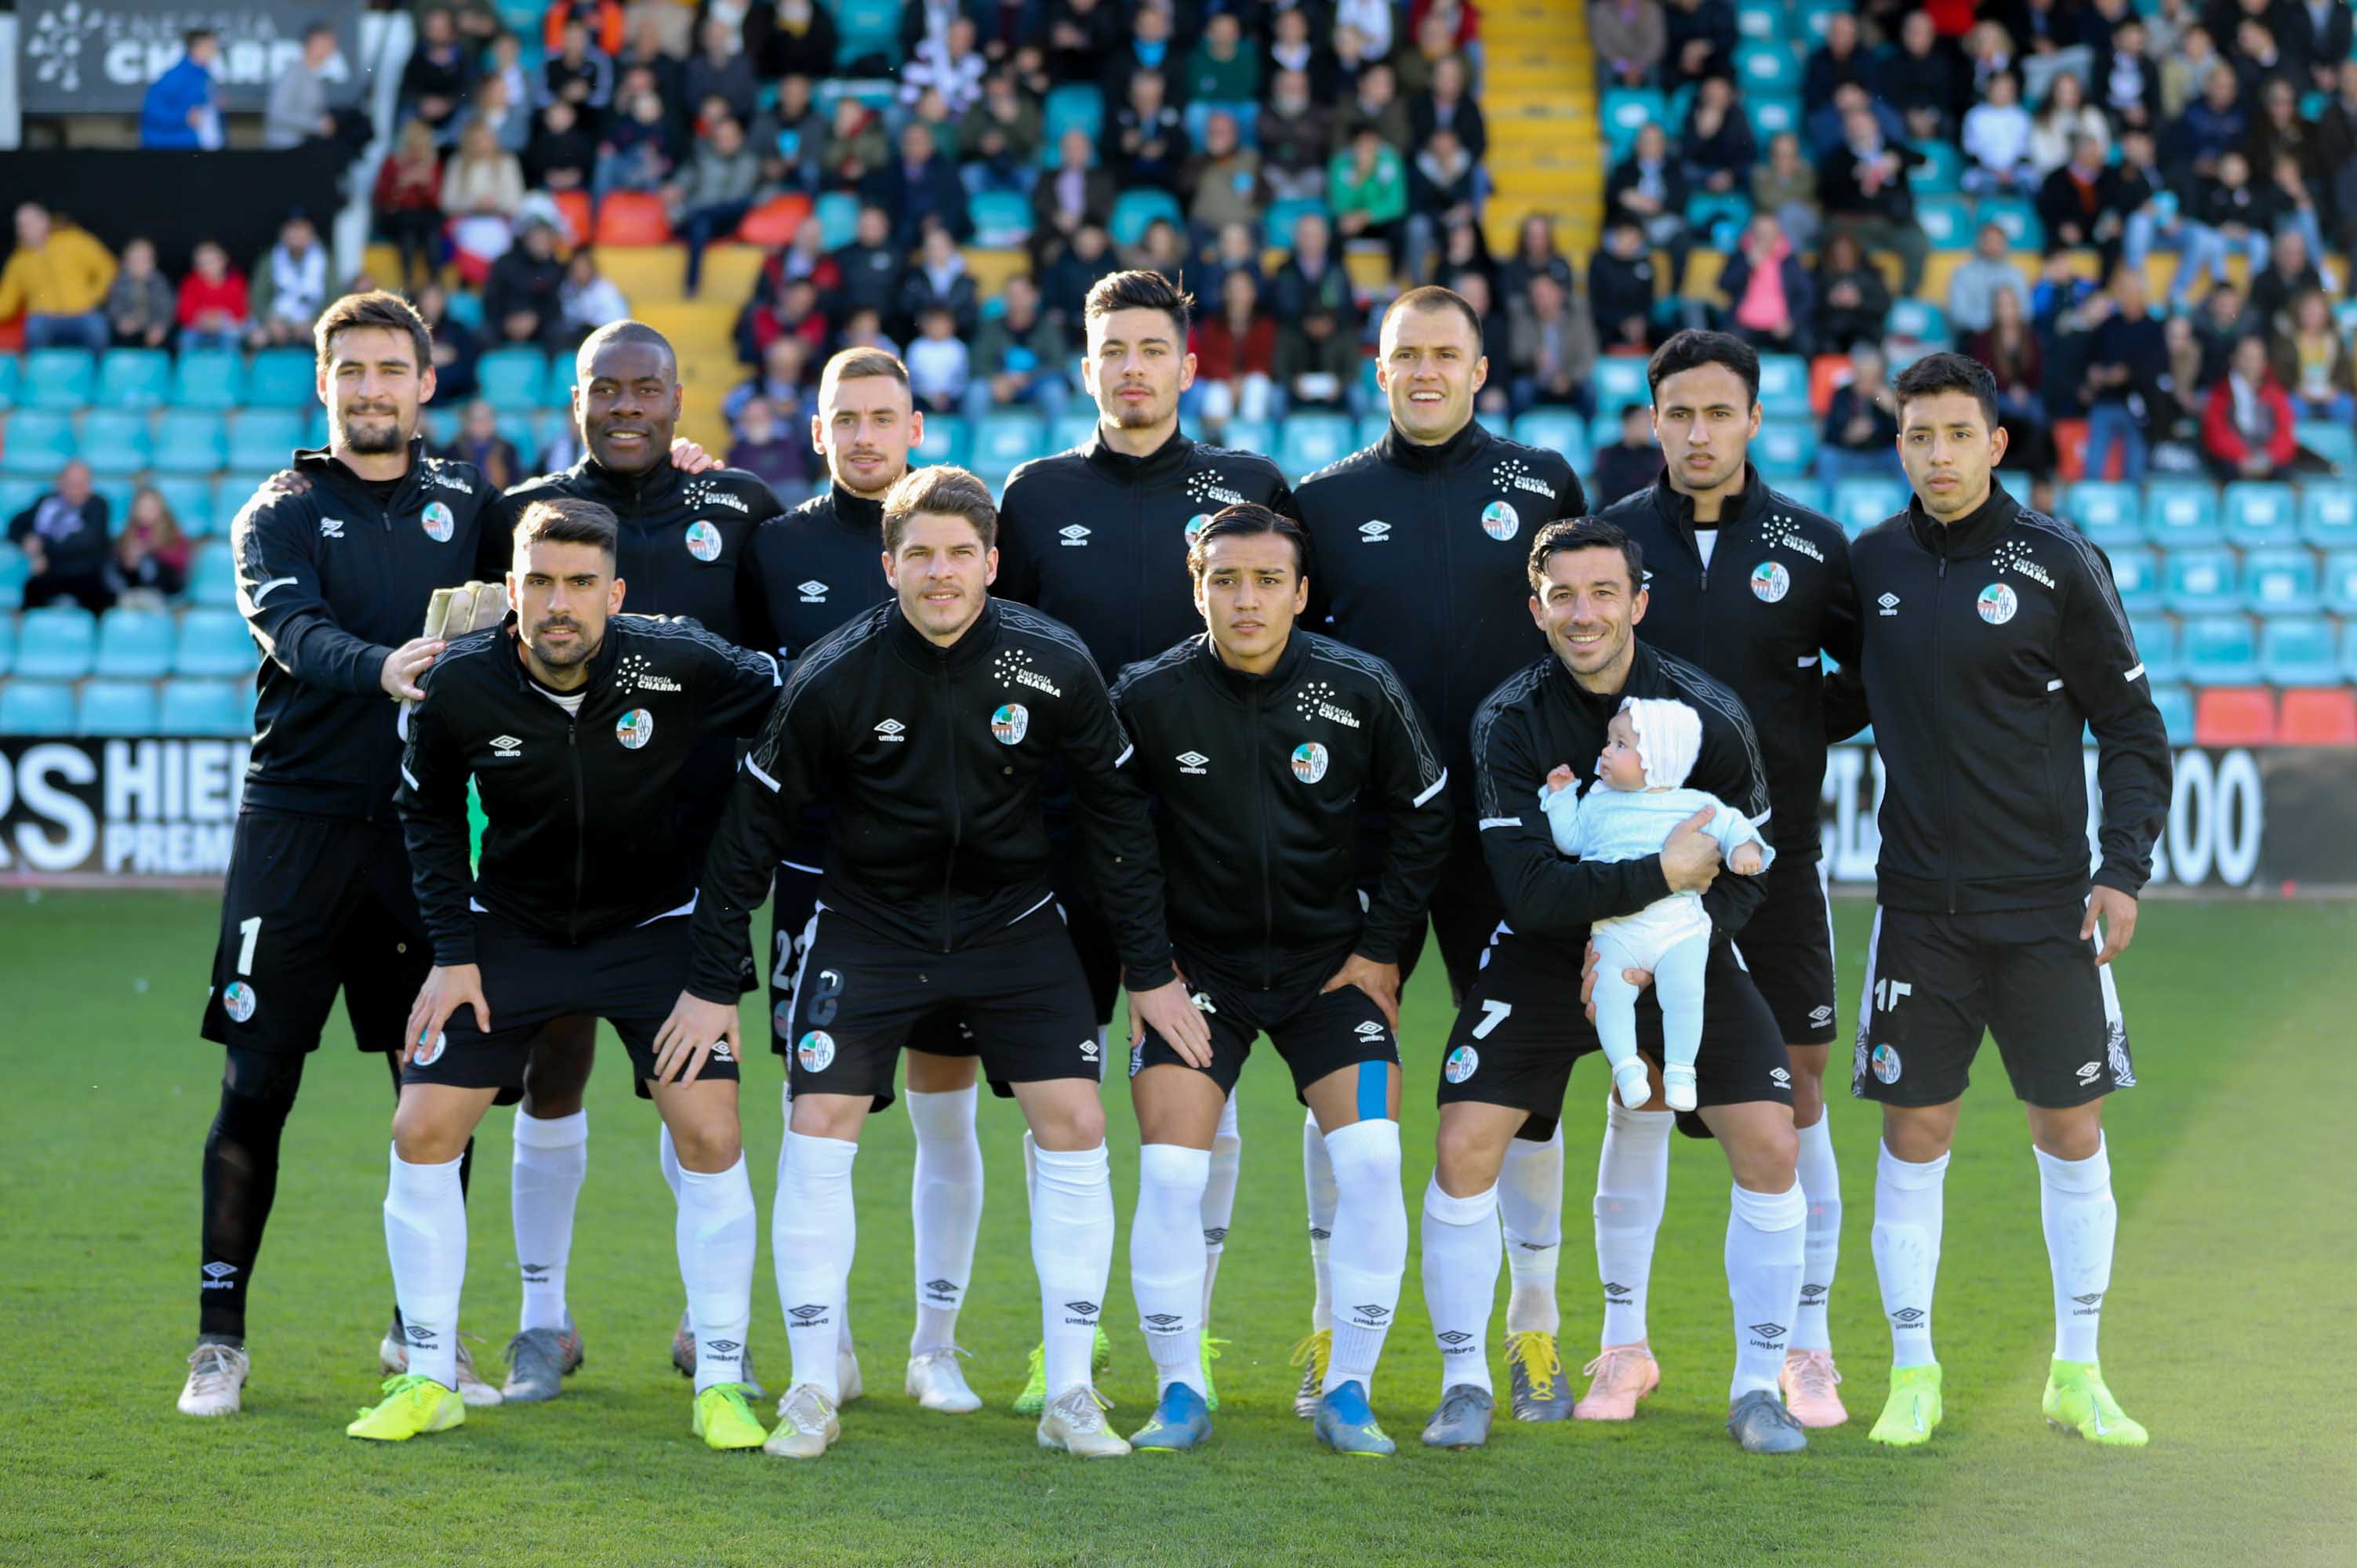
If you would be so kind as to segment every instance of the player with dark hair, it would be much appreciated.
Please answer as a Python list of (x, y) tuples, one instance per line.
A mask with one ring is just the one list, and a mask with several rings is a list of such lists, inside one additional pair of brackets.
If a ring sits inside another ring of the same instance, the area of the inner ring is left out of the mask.
[[(1466, 299), (1448, 288), (1415, 287), (1392, 303), (1382, 320), (1377, 377), (1389, 403), (1391, 426), (1380, 441), (1305, 479), (1297, 499), (1315, 551), (1309, 624), (1389, 662), (1438, 735), (1452, 781), (1453, 850), (1432, 904), (1431, 922), (1453, 1001), (1462, 1000), (1502, 915), (1475, 832), (1468, 728), (1482, 698), (1529, 658), (1525, 561), (1530, 539), (1549, 521), (1582, 516), (1587, 508), (1579, 479), (1561, 455), (1493, 435), (1474, 420), (1474, 401), (1489, 374), (1479, 317)], [(1550, 1402), (1561, 1385), (1553, 1276), (1560, 1240), (1562, 1149), (1560, 1141), (1517, 1140), (1507, 1161), (1503, 1209), (1516, 1284), (1509, 1316), (1509, 1359), (1518, 1388)], [(1324, 1262), (1332, 1184), (1318, 1128), (1304, 1130), (1312, 1260), (1319, 1283), (1296, 1412), (1309, 1415), (1322, 1374), (1332, 1303)], [(1423, 947), (1422, 933), (1403, 956), (1403, 975), (1412, 972)]]
[[(1964, 355), (1932, 353), (1898, 377), (1899, 450), (1915, 493), (1907, 509), (1858, 538), (1851, 557), (1865, 616), (1861, 660), (1842, 673), (1827, 719), (1835, 739), (1872, 720), (1888, 779), (1878, 811), (1878, 909), (1859, 1010), (1851, 1091), (1884, 1108), (1872, 1245), (1895, 1357), (1890, 1391), (1871, 1437), (1899, 1446), (1926, 1442), (1944, 1413), (1930, 1329), (1943, 1225), (1942, 1189), (1970, 1067), (1986, 1032), (1994, 1036), (2029, 1125), (2040, 1175), (2057, 1331), (2042, 1410), (2050, 1423), (2105, 1445), (2143, 1446), (2147, 1430), (2123, 1413), (2100, 1374), (2097, 1328), (2110, 1278), (2117, 1217), (2101, 1117), (2105, 1096), (2136, 1081), (2110, 962), (2129, 946), (2171, 790), (2169, 745), (2105, 555), (2072, 526), (2015, 502), (1992, 473), (2007, 448), (1991, 371)], [(2102, 811), (2091, 873), (2083, 732), (2093, 731)]]
[[(239, 607), (260, 650), (256, 729), (232, 845), (202, 1036), (227, 1051), (221, 1100), (204, 1147), (199, 1338), (178, 1408), (192, 1416), (236, 1413), (251, 1364), (244, 1346), (247, 1293), (275, 1193), (282, 1129), (339, 990), (361, 1050), (385, 1053), (397, 1076), (402, 1019), (425, 970), (425, 935), (393, 806), (399, 751), (391, 703), (416, 698), (416, 680), (443, 645), (416, 634), (432, 594), (476, 575), (490, 488), (473, 467), (427, 456), (416, 425), (436, 387), (429, 336), (415, 312), (396, 295), (347, 295), (316, 323), (317, 392), (328, 413), (328, 446), (294, 454), (303, 493), (264, 488), (242, 509), (230, 528)], [(499, 1402), (467, 1364), (465, 1392), (477, 1402)], [(400, 1341), (389, 1334), (382, 1350), (397, 1361)]]

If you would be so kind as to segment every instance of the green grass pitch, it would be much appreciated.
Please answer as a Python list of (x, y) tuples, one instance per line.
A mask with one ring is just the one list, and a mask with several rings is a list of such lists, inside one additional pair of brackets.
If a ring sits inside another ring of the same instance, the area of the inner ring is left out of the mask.
[[(964, 1339), (987, 1412), (961, 1419), (920, 1414), (899, 1390), (910, 1305), (907, 1120), (898, 1107), (873, 1123), (857, 1172), (862, 1232), (851, 1310), (870, 1392), (821, 1464), (707, 1454), (688, 1434), (688, 1391), (664, 1354), (681, 1298), (651, 1111), (630, 1096), (614, 1048), (592, 1090), (591, 1164), (570, 1278), (588, 1363), (555, 1405), (476, 1413), (460, 1433), (385, 1448), (345, 1440), (340, 1426), (375, 1387), (373, 1351), (391, 1293), (380, 1231), (389, 1098), (382, 1069), (338, 1042), (316, 1057), (285, 1144), (285, 1174), (254, 1291), (247, 1414), (200, 1423), (172, 1409), (192, 1334), (198, 1155), (217, 1091), (218, 1053), (195, 1036), (216, 905), (199, 895), (8, 892), (0, 905), (0, 966), (11, 1001), (5, 1030), (5, 1427), (0, 1427), (0, 1563), (1756, 1563), (2173, 1564), (2347, 1563), (2357, 1494), (2357, 1428), (2345, 1350), (2357, 1237), (2355, 907), (2154, 901), (2120, 976), (2143, 1087), (2115, 1098), (2109, 1122), (2122, 1224), (2104, 1346), (2111, 1386), (2155, 1436), (2145, 1453), (2100, 1452), (2047, 1431), (2037, 1411), (2051, 1329), (2034, 1161), (1994, 1054), (1984, 1054), (1950, 1179), (1938, 1324), (1948, 1422), (1927, 1451), (1882, 1453), (1864, 1436), (1886, 1388), (1887, 1352), (1868, 1248), (1876, 1117), (1843, 1094), (1832, 1108), (1849, 1208), (1833, 1327), (1854, 1421), (1793, 1460), (1746, 1459), (1721, 1431), (1731, 1343), (1720, 1261), (1727, 1175), (1712, 1145), (1679, 1141), (1651, 1313), (1665, 1382), (1629, 1427), (1525, 1427), (1502, 1418), (1486, 1452), (1433, 1455), (1415, 1445), (1437, 1376), (1414, 1259), (1374, 1401), (1404, 1453), (1387, 1465), (1336, 1459), (1290, 1414), (1288, 1352), (1308, 1312), (1296, 1106), (1273, 1053), (1255, 1058), (1243, 1084), (1244, 1175), (1214, 1310), (1224, 1406), (1208, 1452), (1087, 1466), (1035, 1447), (1029, 1423), (1006, 1412), (1038, 1329), (1013, 1106), (984, 1101), (989, 1195)], [(508, 1116), (495, 1112), (479, 1141), (466, 1325), (494, 1362), (518, 1301), (506, 1209)], [(1598, 1322), (1587, 1212), (1606, 1079), (1598, 1062), (1580, 1069), (1568, 1122), (1563, 1341), (1575, 1373)], [(1121, 1429), (1142, 1421), (1152, 1392), (1125, 1284), (1135, 1129), (1118, 1081), (1106, 1087), (1122, 1231), (1106, 1311)], [(779, 1127), (774, 1059), (760, 1052), (748, 1075), (746, 1137), (765, 1219), (751, 1341), (769, 1378), (787, 1371), (765, 1240)], [(1431, 983), (1411, 993), (1406, 1141), (1410, 1213), (1429, 1173), (1434, 1066), (1448, 1019)], [(1845, 1008), (1854, 1004), (1866, 906), (1841, 905)]]

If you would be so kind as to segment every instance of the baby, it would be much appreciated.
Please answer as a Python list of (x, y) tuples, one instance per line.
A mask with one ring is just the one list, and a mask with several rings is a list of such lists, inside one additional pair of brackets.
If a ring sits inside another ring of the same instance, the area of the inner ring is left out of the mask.
[[(1582, 859), (1620, 862), (1655, 854), (1680, 822), (1706, 807), (1714, 813), (1705, 830), (1721, 843), (1727, 868), (1743, 875), (1762, 873), (1774, 854), (1742, 812), (1706, 792), (1682, 788), (1698, 753), (1702, 727), (1695, 710), (1676, 700), (1628, 698), (1612, 719), (1595, 772), (1598, 782), (1580, 797), (1567, 765), (1552, 769), (1539, 797), (1559, 851)], [(1597, 1026), (1621, 1101), (1635, 1110), (1649, 1099), (1647, 1067), (1636, 1051), (1636, 989), (1621, 978), (1624, 968), (1651, 972), (1663, 1019), (1663, 1092), (1673, 1111), (1696, 1108), (1696, 1059), (1703, 1015), (1705, 969), (1713, 928), (1695, 893), (1673, 894), (1631, 915), (1596, 921), (1591, 937), (1599, 953), (1594, 993)]]

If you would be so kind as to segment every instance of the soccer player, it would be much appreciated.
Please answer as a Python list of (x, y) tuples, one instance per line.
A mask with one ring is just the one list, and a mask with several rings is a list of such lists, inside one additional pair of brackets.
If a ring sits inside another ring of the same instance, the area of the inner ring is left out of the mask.
[(1088, 650), (1066, 628), (1034, 610), (992, 598), (996, 510), (979, 479), (946, 465), (912, 471), (886, 497), (883, 564), (897, 598), (833, 632), (802, 656), (741, 773), (707, 863), (694, 918), (696, 965), (662, 1037), (698, 1045), (735, 1034), (734, 955), (797, 822), (819, 800), (833, 805), (816, 924), (793, 991), (792, 1102), (778, 1251), (794, 1371), (770, 1454), (815, 1458), (838, 1436), (835, 1343), (856, 1238), (851, 1173), (865, 1117), (891, 1101), (897, 1058), (919, 1018), (952, 1007), (973, 1031), (993, 1087), (1020, 1102), (1037, 1149), (1031, 1245), (1043, 1307), (1048, 1401), (1038, 1428), (1040, 1444), (1091, 1457), (1126, 1455), (1130, 1446), (1107, 1428), (1089, 1373), (1113, 1243), (1114, 1214), (1098, 1086), (1103, 1052), (1085, 982), (1054, 901), (1039, 776), (1052, 758), (1064, 764), (1083, 821), (1081, 841), (1123, 957), (1134, 1010), (1180, 1047), (1204, 1053), (1209, 1032), (1171, 969), (1155, 839), (1126, 739)]
[[(1294, 626), (1308, 599), (1308, 541), (1297, 522), (1257, 504), (1224, 507), (1199, 532), (1187, 558), (1207, 631), (1123, 672), (1113, 697), (1154, 797), (1176, 960), (1210, 1026), (1210, 1053), (1200, 1058), (1134, 1025), (1129, 1070), (1142, 1141), (1140, 1187), (1131, 1243), (1133, 1291), (1157, 1372), (1158, 1406), (1132, 1445), (1169, 1451), (1197, 1446), (1211, 1432), (1200, 1348), (1205, 1262), (1195, 1230), (1217, 1125), (1256, 1036), (1269, 1035), (1321, 1129), (1339, 1192), (1329, 1262), (1343, 1303), (1316, 1420), (1316, 1434), (1340, 1452), (1386, 1455), (1394, 1450), (1369, 1406), (1372, 1374), (1395, 1310), (1408, 1239), (1399, 1176), (1398, 957), (1418, 931), (1448, 846), (1444, 767), (1403, 685), (1383, 661)], [(1363, 911), (1354, 873), (1362, 811), (1372, 809), (1389, 821), (1384, 875)]]
[[(813, 446), (828, 464), (830, 488), (762, 527), (752, 542), (768, 596), (767, 615), (781, 660), (796, 660), (843, 623), (893, 599), (882, 568), (882, 499), (909, 469), (910, 455), (923, 438), (923, 414), (914, 407), (906, 367), (891, 353), (851, 348), (828, 360), (810, 425)], [(911, 1189), (917, 1312), (903, 1388), (926, 1409), (961, 1414), (981, 1408), (960, 1367), (955, 1328), (969, 1283), (983, 1206), (985, 1173), (974, 1123), (978, 1100), (976, 1047), (950, 1016), (920, 1022), (908, 1047), (906, 1103), (917, 1143)], [(769, 975), (771, 1049), (782, 1058), (791, 1051), (792, 986), (816, 909), (826, 827), (824, 811), (813, 811), (797, 826), (777, 871), (773, 899), (774, 956)], [(839, 1340), (838, 1403), (848, 1403), (864, 1390), (845, 1312)], [(784, 1185), (783, 1145), (778, 1178)]]
[[(1265, 456), (1199, 443), (1179, 431), (1178, 400), (1194, 378), (1195, 357), (1187, 350), (1194, 299), (1157, 272), (1123, 270), (1097, 281), (1085, 298), (1083, 381), (1098, 405), (1098, 422), (1089, 439), (1071, 450), (1023, 464), (1008, 479), (1002, 500), (999, 596), (1033, 606), (1079, 634), (1109, 682), (1125, 666), (1155, 656), (1200, 628), (1187, 569), (1189, 543), (1212, 513), (1230, 504), (1259, 504), (1288, 516), (1298, 515), (1282, 472)], [(1222, 1109), (1200, 1219), (1206, 1264), (1202, 1315), (1206, 1321), (1240, 1174), (1241, 1141), (1232, 1103)], [(1060, 888), (1102, 1026), (1110, 1020), (1121, 967), (1092, 890), (1069, 878)], [(1030, 1378), (1016, 1409), (1036, 1413), (1045, 1391), (1037, 1351)], [(1211, 1407), (1218, 1408), (1210, 1369), (1222, 1342), (1206, 1337), (1202, 1377)], [(1070, 833), (1060, 789), (1050, 789), (1051, 830), (1061, 839)]]
[[(1702, 717), (1701, 744), (1686, 781), (1760, 820), (1770, 809), (1758, 742), (1739, 702), (1721, 682), (1635, 639), (1647, 607), (1642, 554), (1615, 525), (1586, 518), (1542, 528), (1529, 551), (1530, 614), (1548, 642), (1548, 656), (1503, 682), (1475, 714), (1471, 735), (1482, 845), (1506, 909), (1505, 925), (1459, 1011), (1441, 1074), (1437, 1165), (1424, 1204), (1423, 1265), (1426, 1300), (1443, 1360), (1443, 1401), (1423, 1435), (1426, 1444), (1459, 1449), (1486, 1443), (1493, 1404), (1485, 1344), (1500, 1260), (1497, 1180), (1512, 1135), (1558, 1118), (1573, 1062), (1601, 1047), (1574, 982), (1594, 920), (1634, 913), (1671, 893), (1697, 891), (1714, 929), (1706, 972), (1695, 1112), (1677, 1112), (1689, 1132), (1708, 1131), (1727, 1155), (1734, 1178), (1724, 1255), (1737, 1343), (1727, 1430), (1748, 1453), (1788, 1453), (1806, 1447), (1806, 1434), (1776, 1396), (1801, 1282), (1804, 1204), (1797, 1180), (1789, 1070), (1780, 1030), (1732, 946), (1762, 897), (1759, 877), (1718, 876), (1719, 845), (1706, 833), (1707, 807), (1673, 832), (1658, 855), (1605, 863), (1560, 854), (1537, 799), (1549, 770), (1566, 762), (1584, 773), (1625, 697), (1678, 699)], [(1640, 1047), (1660, 1066), (1662, 1018), (1650, 996), (1638, 1008)]]
[[(1381, 324), (1377, 378), (1389, 402), (1390, 428), (1379, 442), (1305, 479), (1297, 498), (1316, 561), (1308, 624), (1390, 662), (1440, 738), (1452, 783), (1453, 849), (1432, 904), (1432, 925), (1454, 1004), (1463, 1001), (1502, 914), (1474, 828), (1469, 726), (1482, 698), (1528, 659), (1526, 556), (1531, 537), (1549, 521), (1582, 516), (1587, 508), (1579, 480), (1559, 454), (1494, 436), (1474, 421), (1473, 403), (1489, 373), (1478, 314), (1454, 291), (1430, 286), (1408, 290), (1388, 307)], [(1554, 1294), (1563, 1208), (1560, 1135), (1512, 1142), (1500, 1185), (1513, 1282), (1507, 1320), (1516, 1413), (1525, 1419), (1562, 1419), (1572, 1402), (1554, 1341), (1560, 1319)], [(1326, 1370), (1332, 1298), (1325, 1261), (1334, 1186), (1314, 1117), (1304, 1132), (1312, 1258), (1318, 1286), (1311, 1334), (1296, 1353), (1307, 1364), (1295, 1411), (1309, 1417)], [(1403, 976), (1412, 973), (1423, 945), (1422, 931), (1403, 957)]]
[[(1871, 1437), (1899, 1446), (1926, 1442), (1943, 1417), (1941, 1373), (1932, 1345), (1932, 1294), (1941, 1250), (1943, 1181), (1969, 1069), (1986, 1029), (2025, 1109), (2040, 1176), (2057, 1332), (2042, 1409), (2050, 1423), (2106, 1445), (2143, 1446), (2147, 1429), (2126, 1416), (2103, 1380), (2096, 1352), (2101, 1307), (2109, 1287), (2116, 1219), (2101, 1114), (2105, 1096), (2136, 1081), (2110, 962), (2129, 945), (2171, 789), (2169, 744), (2105, 556), (2073, 528), (2015, 502), (1991, 473), (2007, 450), (1992, 373), (1970, 358), (1939, 352), (1899, 376), (1900, 454), (1915, 492), (1908, 509), (1860, 536), (1851, 554), (1865, 617), (1862, 660), (1844, 675), (1827, 718), (1834, 737), (1854, 731), (1870, 712), (1888, 782), (1878, 813), (1878, 909), (1860, 1005), (1851, 1091), (1884, 1107), (1871, 1245), (1894, 1346), (1891, 1390)], [(2082, 730), (2094, 734), (2102, 811), (2098, 856), (2091, 875)]]
[[(1690, 330), (1673, 335), (1649, 363), (1654, 431), (1666, 462), (1661, 477), (1601, 513), (1642, 548), (1649, 602), (1640, 639), (1725, 682), (1755, 719), (1772, 809), (1762, 831), (1777, 853), (1764, 877), (1765, 899), (1743, 929), (1739, 950), (1787, 1045), (1800, 1148), (1799, 1174), (1808, 1208), (1803, 1290), (1781, 1383), (1788, 1408), (1807, 1427), (1836, 1426), (1847, 1418), (1836, 1390), (1826, 1310), (1838, 1257), (1842, 1197), (1821, 1084), (1835, 1027), (1835, 965), (1817, 818), (1824, 768), (1823, 654), (1847, 667), (1857, 661), (1858, 616), (1846, 537), (1836, 523), (1770, 488), (1748, 462), (1748, 445), (1760, 427), (1758, 355), (1728, 334)], [(1646, 1335), (1646, 1299), (1655, 1236), (1665, 1205), (1671, 1116), (1656, 1095), (1641, 1111), (1609, 1101), (1594, 1205), (1597, 1257), (1604, 1293), (1601, 1341), (1588, 1391), (1572, 1410), (1578, 1419), (1626, 1420), (1660, 1378)]]
[[(425, 970), (425, 937), (392, 804), (399, 752), (391, 703), (417, 696), (416, 679), (443, 645), (414, 635), (433, 592), (474, 575), (490, 487), (473, 467), (426, 456), (415, 427), (436, 385), (428, 332), (407, 303), (389, 293), (368, 293), (336, 300), (317, 323), (317, 393), (329, 413), (329, 446), (294, 454), (307, 494), (257, 493), (231, 525), (240, 607), (260, 649), (256, 732), (232, 848), (202, 1036), (226, 1050), (221, 1096), (204, 1149), (199, 1338), (178, 1407), (192, 1416), (236, 1413), (251, 1365), (245, 1345), (246, 1296), (275, 1193), (282, 1129), (339, 989), (361, 1050), (384, 1053), (397, 1078), (402, 1021)], [(461, 1364), (468, 1395), (495, 1404), (498, 1393)]]
[[(384, 1381), (382, 1401), (346, 1428), (351, 1437), (396, 1442), (464, 1423), (454, 1385), (457, 1315), (466, 1269), (467, 1219), (457, 1179), (457, 1155), (500, 1091), (521, 1090), (535, 1036), (550, 1018), (584, 1012), (614, 1024), (681, 1152), (676, 1251), (701, 1329), (692, 1427), (714, 1449), (758, 1447), (768, 1435), (748, 1406), (740, 1372), (756, 1236), (753, 1198), (740, 1150), (733, 1050), (657, 1053), (655, 1036), (688, 966), (688, 914), (694, 905), (694, 796), (680, 785), (715, 735), (750, 735), (778, 694), (778, 663), (683, 621), (619, 616), (628, 584), (615, 575), (619, 525), (606, 506), (568, 496), (532, 502), (515, 528), (508, 621), (453, 641), (422, 681), (424, 698), (404, 718), (399, 806), (435, 961), (404, 1025), (403, 1093), (394, 1119), (384, 1230), (409, 1346), (407, 1370)], [(479, 870), (470, 870), (468, 791), (471, 777), (487, 817)]]

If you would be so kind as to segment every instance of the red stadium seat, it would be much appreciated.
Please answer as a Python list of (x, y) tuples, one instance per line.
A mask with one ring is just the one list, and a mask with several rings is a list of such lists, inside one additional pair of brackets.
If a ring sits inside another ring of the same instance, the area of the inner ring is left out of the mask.
[(803, 222), (812, 215), (813, 204), (809, 197), (791, 192), (772, 199), (749, 210), (737, 232), (737, 239), (743, 242), (774, 248), (788, 246)]
[(2054, 443), (2058, 477), (2064, 481), (2074, 482), (2084, 478), (2084, 455), (2089, 431), (2088, 422), (2083, 419), (2056, 421), (2050, 432)]
[(570, 230), (573, 242), (577, 244), (589, 242), (594, 233), (594, 203), (587, 190), (574, 189), (552, 193), (555, 204)]
[(598, 204), (595, 231), (596, 242), (598, 246), (645, 247), (669, 243), (672, 234), (662, 198), (650, 193), (614, 192)]
[(2278, 731), (2275, 693), (2268, 687), (2243, 688), (2220, 687), (2204, 690), (2200, 694), (2196, 715), (2196, 740), (2203, 746), (2258, 746), (2276, 744)]
[(2287, 690), (2284, 695), (2278, 737), (2280, 745), (2357, 746), (2357, 693), (2344, 688), (2303, 688)]
[(1812, 409), (1821, 420), (1826, 413), (1835, 391), (1852, 378), (1851, 362), (1846, 354), (1821, 354), (1811, 361), (1809, 395)]

